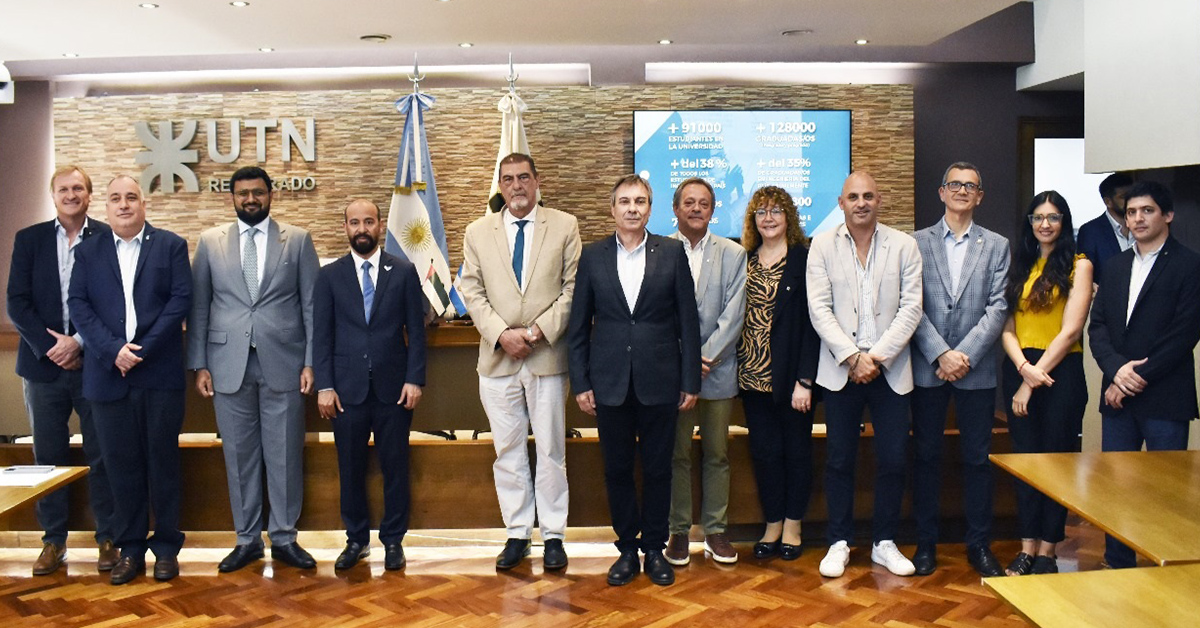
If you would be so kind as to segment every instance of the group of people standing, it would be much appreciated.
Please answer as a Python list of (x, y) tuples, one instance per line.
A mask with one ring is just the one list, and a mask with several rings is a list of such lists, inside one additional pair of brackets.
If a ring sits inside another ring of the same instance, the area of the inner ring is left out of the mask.
[[(813, 481), (812, 442), (814, 407), (824, 401), (827, 450), (824, 474), (829, 520), (822, 576), (841, 577), (851, 556), (856, 458), (864, 409), (869, 409), (876, 457), (871, 559), (899, 576), (936, 570), (942, 447), (951, 399), (962, 452), (967, 559), (984, 576), (1056, 571), (1055, 545), (1063, 539), (1065, 510), (1027, 486), (1018, 486), (1022, 550), (1005, 570), (990, 550), (993, 479), (988, 459), (998, 386), (1002, 385), (1015, 452), (1075, 450), (1087, 396), (1080, 338), (1090, 309), (1092, 350), (1104, 374), (1103, 445), (1106, 450), (1183, 448), (1197, 408), (1191, 353), (1200, 331), (1200, 257), (1170, 237), (1172, 196), (1162, 185), (1119, 178), (1101, 187), (1110, 212), (1083, 228), (1076, 246), (1068, 203), (1053, 190), (1035, 196), (1017, 246), (973, 221), (984, 194), (980, 170), (966, 161), (950, 165), (939, 187), (944, 219), (912, 236), (878, 223), (883, 197), (869, 173), (853, 172), (837, 198), (845, 223), (808, 241), (789, 193), (769, 185), (753, 192), (739, 243), (711, 233), (713, 187), (698, 177), (681, 182), (671, 201), (679, 231), (666, 237), (647, 232), (653, 192), (638, 174), (618, 179), (609, 197), (615, 235), (582, 246), (576, 217), (540, 204), (540, 179), (531, 157), (514, 152), (497, 167), (504, 208), (469, 225), (463, 241), (462, 296), (479, 332), (479, 395), (493, 434), (495, 487), (508, 538), (495, 567), (512, 570), (531, 553), (533, 529), (540, 528), (545, 570), (564, 569), (568, 502), (564, 418), (568, 385), (581, 411), (596, 417), (610, 512), (620, 556), (606, 575), (609, 585), (625, 585), (644, 570), (653, 583), (667, 585), (690, 559), (692, 437), (698, 426), (702, 453), (701, 521), (704, 553), (722, 564), (739, 560), (726, 532), (729, 491), (728, 428), (735, 398), (741, 397), (765, 531), (753, 548), (755, 558), (796, 560)], [(402, 569), (409, 511), (408, 433), (425, 381), (425, 325), (420, 280), (413, 264), (380, 250), (384, 229), (378, 205), (359, 198), (342, 210), (350, 253), (321, 268), (309, 233), (270, 218), (272, 179), (258, 167), (240, 168), (230, 180), (235, 222), (203, 232), (190, 267), (184, 240), (145, 222), (145, 197), (134, 178), (118, 175), (107, 187), (107, 226), (86, 216), (92, 184), (82, 168), (66, 165), (50, 179), (58, 217), (18, 233), (8, 288), (8, 311), (22, 337), (18, 358), (39, 464), (65, 464), (71, 408), (80, 414), (102, 569), (119, 585), (144, 572), (146, 549), (155, 553), (154, 577), (165, 581), (178, 575), (180, 453), (185, 363), (201, 396), (212, 398), (222, 439), (237, 545), (217, 568), (226, 573), (263, 558), (263, 472), (271, 512), (266, 524), (273, 559), (306, 570), (317, 563), (295, 540), (303, 492), (304, 400), (312, 392), (335, 433), (346, 544), (334, 567), (348, 570), (370, 553), (365, 463), (372, 432), (384, 479), (384, 515), (378, 527), (387, 569)], [(33, 573), (57, 571), (65, 557), (67, 499), (62, 491), (38, 502), (44, 546)], [(917, 549), (911, 561), (894, 544), (907, 478), (910, 432)], [(1114, 568), (1133, 565), (1133, 552), (1111, 538), (1105, 558)], [(534, 436), (536, 465), (529, 460), (528, 435)], [(180, 328), (188, 322), (186, 359)]]

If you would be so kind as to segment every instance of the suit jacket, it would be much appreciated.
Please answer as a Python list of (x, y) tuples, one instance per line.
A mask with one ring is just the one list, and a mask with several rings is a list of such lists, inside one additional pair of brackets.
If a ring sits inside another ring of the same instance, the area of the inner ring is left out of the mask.
[(1101, 282), (1104, 269), (1110, 259), (1122, 252), (1121, 248), (1108, 217), (1107, 211), (1084, 224), (1079, 228), (1076, 239), (1078, 252), (1084, 254), (1093, 264), (1095, 268), (1094, 277), (1096, 283)]
[[(816, 382), (828, 390), (841, 390), (848, 380), (849, 366), (842, 363), (859, 351), (855, 339), (860, 314), (858, 310), (859, 290), (855, 262), (855, 247), (844, 224), (833, 230), (819, 234), (813, 238), (808, 258), (806, 278), (810, 313), (813, 325), (822, 342)], [(870, 352), (883, 358), (884, 376), (892, 390), (905, 395), (912, 390), (913, 380), (909, 342), (922, 316), (922, 260), (916, 242), (911, 236), (879, 223), (875, 242), (874, 281), (874, 313), (877, 338)]]
[[(737, 395), (737, 366), (736, 353), (744, 319), (745, 308), (746, 252), (742, 247), (728, 239), (712, 234), (705, 243), (695, 293), (698, 309), (702, 356), (718, 362), (702, 380), (700, 399), (728, 399)], [(677, 231), (671, 237), (680, 240), (686, 249), (689, 245)]]
[[(62, 369), (45, 355), (56, 343), (55, 338), (47, 332), (47, 328), (70, 335), (75, 333), (74, 328), (63, 330), (62, 287), (58, 271), (57, 240), (55, 221), (51, 220), (22, 229), (16, 234), (7, 288), (7, 312), (20, 336), (15, 373), (29, 381), (47, 383), (57, 378)], [(111, 229), (104, 223), (89, 218), (79, 237), (83, 240), (93, 237), (111, 237)]]
[[(1134, 369), (1148, 384), (1142, 392), (1124, 400), (1123, 407), (1136, 418), (1151, 418), (1188, 421), (1198, 415), (1194, 370), (1193, 351), (1200, 337), (1200, 256), (1169, 236), (1137, 296), (1131, 297), (1129, 288), (1134, 252), (1132, 248), (1112, 258), (1106, 268), (1104, 279), (1093, 303), (1089, 328), (1090, 346), (1103, 375), (1102, 391), (1107, 389), (1119, 368), (1129, 361), (1148, 358), (1146, 363)], [(1126, 325), (1127, 306), (1129, 298), (1136, 298), (1134, 309)], [(1118, 412), (1106, 404), (1101, 394), (1101, 413), (1110, 414)]]
[(599, 405), (618, 406), (626, 401), (631, 383), (638, 402), (645, 405), (678, 404), (680, 392), (698, 394), (701, 388), (699, 319), (689, 267), (681, 242), (647, 233), (644, 279), (634, 308), (630, 312), (617, 272), (617, 242), (614, 236), (584, 246), (580, 259), (568, 330), (571, 387), (577, 394), (592, 390)]
[(314, 292), (313, 309), (315, 324), (312, 342), (316, 390), (335, 389), (342, 404), (360, 404), (366, 401), (369, 387), (373, 389), (379, 402), (394, 404), (398, 401), (405, 383), (424, 386), (426, 375), (426, 337), (421, 282), (412, 263), (382, 251), (369, 323), (365, 316), (358, 260), (353, 254), (348, 254), (320, 269)]
[(817, 375), (820, 350), (820, 339), (812, 325), (807, 297), (806, 274), (808, 251), (804, 245), (795, 245), (788, 248), (787, 260), (775, 297), (770, 339), (772, 396), (776, 403), (784, 403), (790, 400), (796, 383), (801, 379), (815, 381)]
[(126, 313), (122, 280), (113, 236), (91, 237), (77, 246), (68, 302), (72, 321), (86, 342), (83, 372), (83, 394), (91, 401), (115, 401), (125, 396), (131, 388), (166, 390), (183, 390), (184, 384), (182, 324), (191, 306), (192, 282), (186, 242), (172, 232), (156, 229), (147, 221), (135, 272), (133, 296), (137, 322), (133, 343), (143, 346), (135, 354), (144, 359), (123, 377), (115, 365), (117, 354), (126, 343), (125, 328)]
[(997, 387), (999, 339), (1007, 317), (1007, 303), (1004, 295), (1010, 258), (1008, 239), (973, 223), (967, 235), (967, 247), (957, 293), (951, 293), (952, 280), (944, 246), (945, 220), (915, 233), (923, 264), (923, 314), (913, 338), (914, 379), (917, 386), (936, 387), (946, 383), (936, 376), (938, 356), (951, 349), (964, 353), (969, 357), (970, 369), (965, 377), (951, 384), (957, 388), (973, 390)]
[(271, 219), (267, 233), (266, 257), (257, 300), (252, 303), (242, 270), (243, 254), (236, 222), (206, 230), (200, 237), (193, 263), (195, 297), (188, 321), (188, 369), (209, 369), (216, 392), (227, 394), (236, 392), (243, 382), (252, 334), (265, 381), (271, 389), (280, 392), (299, 390), (301, 369), (313, 365), (311, 348), (313, 331), (312, 292), (320, 264), (309, 232)]
[[(530, 256), (525, 262), (526, 288), (522, 294), (514, 274), (502, 213), (497, 212), (478, 219), (469, 226), (464, 237), (461, 293), (480, 336), (478, 371), (481, 376), (494, 377), (515, 374), (525, 363), (535, 375), (561, 374), (567, 371), (567, 345), (564, 339), (575, 287), (575, 279), (581, 244), (576, 217), (547, 207), (538, 207)], [(499, 345), (499, 337), (506, 329), (516, 326), (531, 326), (536, 323), (547, 341), (537, 346), (524, 360), (513, 359)]]

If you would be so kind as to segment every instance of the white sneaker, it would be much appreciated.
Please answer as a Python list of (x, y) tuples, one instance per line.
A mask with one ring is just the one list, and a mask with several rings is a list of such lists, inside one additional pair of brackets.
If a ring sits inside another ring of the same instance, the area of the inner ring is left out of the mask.
[(841, 577), (844, 573), (845, 568), (849, 561), (850, 550), (846, 541), (839, 541), (830, 547), (826, 555), (821, 561), (819, 567), (819, 572), (823, 577), (834, 578)]
[(871, 554), (872, 561), (885, 567), (892, 573), (899, 576), (909, 576), (915, 574), (915, 568), (912, 562), (900, 552), (892, 540), (884, 540), (874, 545)]

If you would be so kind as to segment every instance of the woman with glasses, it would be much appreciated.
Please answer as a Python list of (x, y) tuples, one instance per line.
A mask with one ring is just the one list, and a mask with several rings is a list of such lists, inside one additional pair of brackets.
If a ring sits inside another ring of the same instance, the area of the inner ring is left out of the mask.
[(809, 320), (805, 279), (808, 241), (800, 225), (796, 207), (790, 195), (780, 187), (768, 186), (755, 191), (747, 206), (741, 244), (749, 252), (746, 285), (746, 315), (737, 351), (739, 388), (749, 433), (749, 442), (761, 506), (766, 522), (765, 532), (754, 548), (754, 557), (762, 559), (780, 555), (785, 561), (799, 558), (801, 551), (801, 523), (810, 497), (812, 478), (813, 383), (818, 360), (819, 340)]
[[(1006, 295), (1011, 310), (1001, 340), (1008, 359), (1004, 364), (1003, 382), (1006, 398), (1011, 399), (1008, 418), (1014, 453), (1030, 453), (1078, 451), (1078, 440), (1087, 399), (1081, 337), (1093, 294), (1093, 265), (1081, 254), (1077, 254), (1069, 205), (1059, 193), (1050, 190), (1035, 196), (1026, 215), (1030, 226), (1024, 230), (1012, 257)], [(1023, 482), (1017, 481), (1018, 510), (1022, 549), (1005, 571), (1009, 576), (1058, 572), (1055, 546), (1065, 538), (1066, 509)]]

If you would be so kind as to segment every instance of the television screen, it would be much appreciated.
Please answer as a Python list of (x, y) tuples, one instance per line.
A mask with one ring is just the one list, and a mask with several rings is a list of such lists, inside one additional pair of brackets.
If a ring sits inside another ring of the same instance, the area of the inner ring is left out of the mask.
[(842, 214), (836, 203), (844, 180), (850, 171), (851, 111), (845, 110), (725, 111), (680, 111), (634, 110), (634, 169), (650, 182), (655, 200), (648, 228), (653, 233), (665, 235), (676, 231), (676, 220), (670, 205), (677, 184), (690, 177), (702, 177), (715, 187), (715, 209), (709, 231), (727, 237), (740, 237), (747, 202), (755, 189), (772, 184), (787, 190), (795, 201), (804, 230), (809, 236), (842, 223)]

